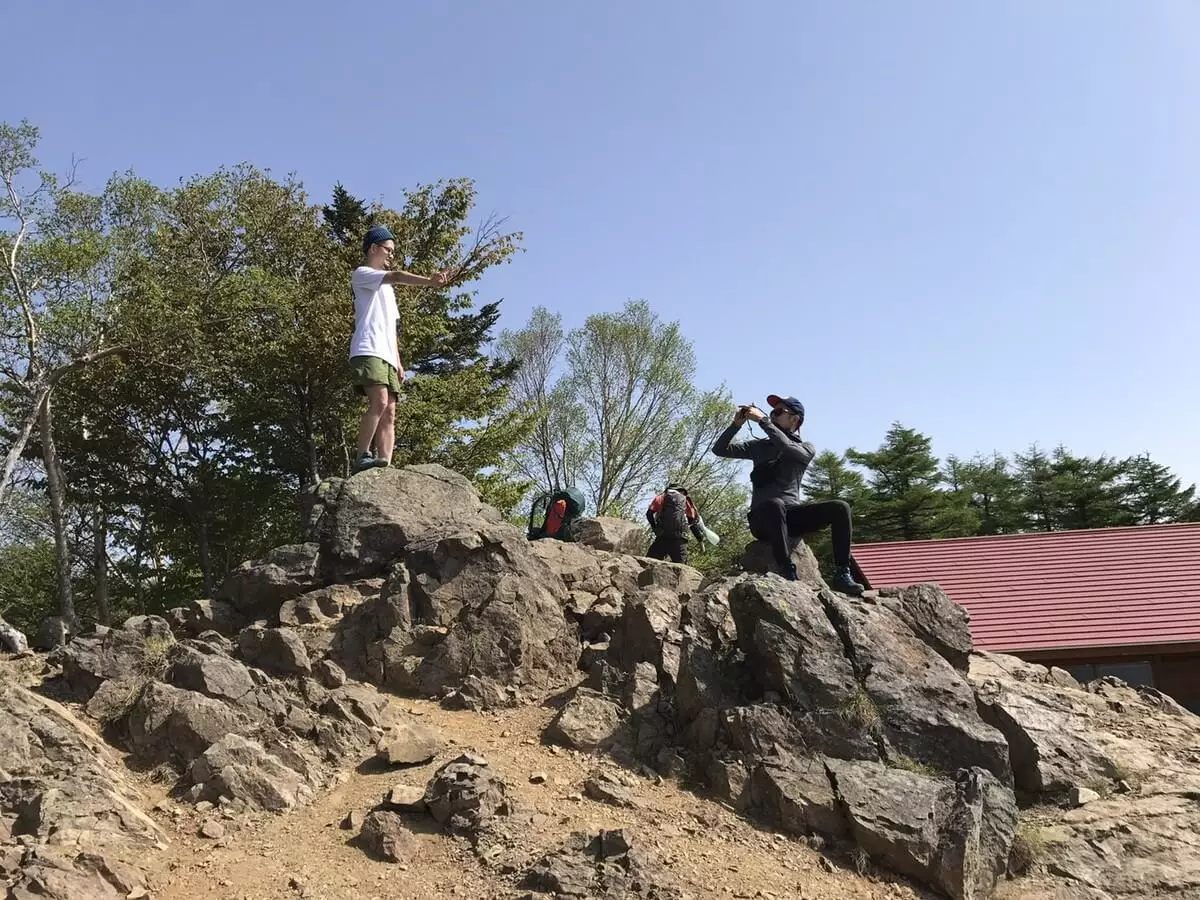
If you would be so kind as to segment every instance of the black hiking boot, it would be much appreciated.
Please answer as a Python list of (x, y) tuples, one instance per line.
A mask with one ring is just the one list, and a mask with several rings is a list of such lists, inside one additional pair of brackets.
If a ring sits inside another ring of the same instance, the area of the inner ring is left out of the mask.
[(849, 566), (842, 566), (835, 569), (832, 577), (829, 582), (829, 587), (833, 590), (854, 597), (861, 596), (864, 590), (863, 586), (854, 581)]
[(375, 466), (376, 462), (372, 454), (363, 454), (352, 467), (351, 474), (356, 474), (371, 468)]
[(792, 581), (798, 581), (798, 573), (795, 563), (789, 563), (781, 570), (781, 575), (785, 580)]

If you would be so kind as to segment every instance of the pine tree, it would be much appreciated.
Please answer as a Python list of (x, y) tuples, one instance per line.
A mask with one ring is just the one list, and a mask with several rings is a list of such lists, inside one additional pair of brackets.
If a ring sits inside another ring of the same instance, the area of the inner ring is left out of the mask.
[(368, 219), (367, 207), (363, 201), (355, 197), (339, 182), (334, 187), (330, 205), (324, 206), (322, 210), (323, 220), (330, 234), (340, 243), (356, 247), (367, 227)]
[(1167, 466), (1152, 461), (1147, 453), (1127, 459), (1124, 463), (1124, 488), (1123, 505), (1132, 523), (1149, 525), (1179, 521), (1185, 521), (1195, 508), (1196, 485), (1183, 488), (1181, 479), (1173, 474)]
[(1025, 522), (1021, 507), (1021, 486), (1007, 459), (999, 453), (994, 453), (989, 457), (978, 455), (968, 462), (952, 456), (946, 460), (945, 477), (948, 488), (977, 513), (979, 521), (976, 533), (982, 535), (1013, 533), (1021, 531)]
[(870, 491), (856, 517), (859, 534), (867, 541), (910, 540), (959, 536), (973, 533), (977, 521), (973, 512), (957, 496), (938, 489), (943, 481), (938, 459), (932, 454), (930, 437), (896, 423), (889, 430), (882, 445), (875, 452), (862, 452), (851, 449), (845, 454), (848, 460), (869, 470)]

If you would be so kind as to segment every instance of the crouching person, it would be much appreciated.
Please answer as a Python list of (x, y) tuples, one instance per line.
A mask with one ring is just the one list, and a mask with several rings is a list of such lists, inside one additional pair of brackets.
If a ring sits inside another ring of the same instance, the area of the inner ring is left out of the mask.
[[(852, 596), (860, 596), (864, 588), (853, 579), (850, 567), (852, 529), (850, 507), (842, 500), (805, 503), (801, 501), (801, 480), (816, 451), (814, 445), (801, 439), (800, 428), (804, 420), (804, 407), (797, 398), (772, 395), (767, 398), (772, 412), (768, 415), (753, 405), (739, 408), (731, 424), (715, 441), (712, 449), (716, 456), (752, 460), (752, 495), (748, 518), (751, 534), (770, 545), (775, 561), (784, 577), (794, 581), (798, 577), (790, 552), (804, 534), (826, 526), (831, 528), (835, 568), (829, 587)], [(748, 420), (760, 424), (767, 437), (740, 441), (733, 439)]]
[(651, 559), (668, 559), (677, 563), (688, 563), (688, 530), (692, 533), (698, 541), (704, 542), (706, 538), (699, 515), (684, 486), (673, 483), (668, 485), (665, 491), (653, 499), (646, 512), (646, 517), (656, 537), (646, 554)]

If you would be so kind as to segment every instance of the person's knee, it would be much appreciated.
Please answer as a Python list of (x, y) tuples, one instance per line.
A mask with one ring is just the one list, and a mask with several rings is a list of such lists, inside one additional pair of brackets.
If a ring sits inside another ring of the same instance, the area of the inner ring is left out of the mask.
[(833, 502), (838, 515), (844, 516), (848, 520), (851, 516), (851, 506), (844, 500), (838, 499)]
[(394, 423), (396, 410), (396, 400), (394, 396), (389, 394), (385, 402), (385, 405), (382, 410), (381, 419), (382, 422), (388, 424)]

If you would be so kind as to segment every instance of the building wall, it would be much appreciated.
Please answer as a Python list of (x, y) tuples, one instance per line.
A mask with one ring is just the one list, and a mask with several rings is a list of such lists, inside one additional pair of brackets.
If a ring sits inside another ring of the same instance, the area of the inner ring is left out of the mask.
[(1161, 653), (1151, 648), (1116, 654), (1111, 652), (1078, 650), (1065, 654), (1049, 651), (1016, 655), (1046, 666), (1055, 666), (1065, 669), (1083, 683), (1107, 675), (1114, 675), (1132, 685), (1147, 685), (1163, 692), (1191, 711), (1200, 714), (1200, 651)]

